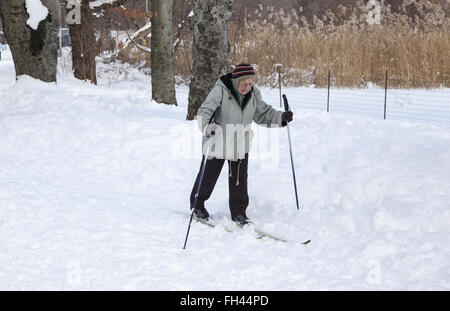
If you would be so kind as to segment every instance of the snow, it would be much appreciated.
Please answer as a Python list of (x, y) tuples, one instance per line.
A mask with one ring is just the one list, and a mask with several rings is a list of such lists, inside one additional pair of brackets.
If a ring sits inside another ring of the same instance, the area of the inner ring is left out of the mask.
[[(249, 229), (228, 233), (222, 226), (212, 228), (193, 222), (186, 251), (182, 249), (188, 222), (188, 199), (200, 162), (200, 133), (193, 122), (185, 121), (188, 93), (188, 86), (177, 86), (178, 107), (159, 105), (149, 100), (151, 79), (132, 67), (119, 63), (98, 65), (98, 87), (79, 81), (67, 74), (59, 73), (57, 84), (41, 82), (25, 76), (15, 82), (14, 69), (9, 51), (4, 51), (0, 63), (0, 259), (0, 289), (5, 290), (374, 290), (450, 290), (450, 127), (432, 123), (391, 120), (338, 112), (329, 113), (302, 108), (299, 101), (290, 100), (295, 119), (290, 125), (301, 210), (296, 211), (286, 129), (267, 129), (255, 126), (256, 136), (249, 164), (250, 217), (264, 229), (288, 238), (292, 242), (284, 243), (268, 239), (256, 240)], [(223, 225), (229, 219), (227, 168), (225, 168), (207, 205), (208, 211)], [(278, 89), (263, 89), (263, 96), (277, 108), (278, 104)], [(289, 98), (309, 92), (314, 97), (315, 88), (292, 88), (285, 90)], [(307, 247), (299, 244), (305, 238), (313, 239)]]
[(90, 8), (93, 9), (100, 6), (104, 4), (111, 4), (116, 1), (118, 0), (94, 0), (96, 1), (91, 1), (89, 4)]
[(32, 29), (37, 30), (38, 27), (40, 22), (46, 18), (49, 12), (47, 8), (42, 4), (41, 0), (27, 0), (25, 1), (27, 13), (29, 14), (29, 17), (26, 23), (32, 28)]

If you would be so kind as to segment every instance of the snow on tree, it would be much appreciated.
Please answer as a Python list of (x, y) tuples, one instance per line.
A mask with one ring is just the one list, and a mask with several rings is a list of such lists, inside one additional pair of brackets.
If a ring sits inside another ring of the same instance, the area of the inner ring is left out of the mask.
[(26, 9), (29, 16), (27, 23), (32, 29), (37, 30), (39, 23), (47, 17), (49, 12), (47, 8), (43, 5), (42, 4), (41, 0), (26, 0)]

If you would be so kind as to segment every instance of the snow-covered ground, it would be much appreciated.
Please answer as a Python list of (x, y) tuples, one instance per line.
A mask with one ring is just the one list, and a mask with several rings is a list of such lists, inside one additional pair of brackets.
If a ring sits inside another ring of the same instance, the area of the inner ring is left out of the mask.
[[(177, 87), (178, 108), (150, 102), (150, 78), (126, 65), (99, 65), (99, 87), (84, 83), (64, 74), (58, 75), (58, 84), (50, 84), (23, 77), (15, 83), (14, 69), (9, 52), (4, 52), (0, 69), (0, 290), (23, 289), (104, 290), (366, 290), (378, 289), (393, 290), (450, 290), (450, 130), (448, 126), (371, 118), (342, 113), (329, 113), (303, 109), (296, 100), (290, 100), (295, 119), (290, 125), (301, 209), (296, 211), (286, 129), (266, 129), (255, 126), (256, 138), (249, 165), (250, 217), (260, 226), (292, 241), (286, 244), (268, 239), (256, 240), (249, 228), (230, 233), (222, 226), (212, 228), (193, 222), (186, 251), (182, 249), (188, 222), (188, 199), (200, 162), (200, 133), (192, 122), (185, 121), (188, 93), (187, 86)], [(226, 166), (206, 207), (220, 223), (227, 223), (228, 209), (227, 168)], [(275, 107), (279, 105), (277, 90), (264, 89), (263, 94)], [(286, 90), (289, 98), (308, 92), (314, 96), (315, 89), (293, 88)], [(313, 239), (307, 247), (298, 243), (307, 238)]]

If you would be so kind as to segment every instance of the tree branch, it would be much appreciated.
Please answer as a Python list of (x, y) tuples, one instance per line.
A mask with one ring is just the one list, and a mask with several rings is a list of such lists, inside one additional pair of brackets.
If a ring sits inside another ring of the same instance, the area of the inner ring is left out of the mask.
[(132, 39), (127, 30), (126, 32), (127, 36), (130, 41), (131, 42), (138, 48), (143, 51), (147, 53), (151, 54), (151, 49), (150, 49), (147, 47), (142, 46), (140, 45)]

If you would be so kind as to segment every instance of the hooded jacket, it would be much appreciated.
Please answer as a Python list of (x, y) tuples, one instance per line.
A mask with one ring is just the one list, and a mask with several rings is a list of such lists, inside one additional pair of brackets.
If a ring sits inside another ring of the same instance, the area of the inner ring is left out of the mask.
[[(252, 139), (254, 135), (251, 129), (251, 125), (253, 121), (259, 125), (270, 127), (282, 127), (282, 112), (275, 109), (263, 101), (259, 88), (255, 84), (252, 88), (250, 92), (245, 95), (241, 105), (233, 88), (231, 77), (231, 73), (221, 77), (217, 82), (197, 112), (197, 119), (203, 133), (203, 155), (209, 149), (208, 158), (214, 158), (230, 160), (234, 161), (245, 158), (245, 154), (249, 152)], [(216, 128), (215, 135), (211, 138), (205, 136), (205, 129), (214, 113)]]

